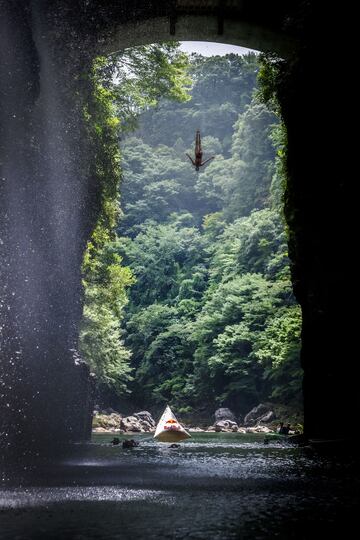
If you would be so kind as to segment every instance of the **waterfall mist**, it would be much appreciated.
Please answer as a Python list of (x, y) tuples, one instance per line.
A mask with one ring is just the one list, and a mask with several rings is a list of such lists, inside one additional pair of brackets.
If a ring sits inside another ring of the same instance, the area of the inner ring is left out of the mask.
[(1, 150), (1, 195), (3, 207), (1, 215), (1, 299), (0, 443), (4, 448), (19, 449), (21, 453), (85, 438), (89, 433), (91, 383), (87, 367), (76, 355), (78, 323), (82, 312), (80, 270), (83, 250), (94, 218), (89, 200), (90, 166), (86, 158), (81, 102), (75, 99), (79, 71), (87, 66), (80, 54), (76, 54), (79, 63), (69, 61), (71, 49), (77, 45), (70, 40), (65, 51), (60, 46), (67, 26), (54, 15), (50, 20), (44, 2), (32, 1), (20, 7), (7, 2), (1, 2), (0, 54), (3, 71), (0, 90)]

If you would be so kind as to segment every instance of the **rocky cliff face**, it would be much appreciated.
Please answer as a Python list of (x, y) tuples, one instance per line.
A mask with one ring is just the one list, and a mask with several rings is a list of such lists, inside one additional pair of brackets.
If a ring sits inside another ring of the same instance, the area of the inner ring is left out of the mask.
[(356, 241), (351, 224), (351, 199), (355, 197), (355, 186), (348, 168), (353, 158), (348, 150), (346, 117), (336, 111), (348, 100), (348, 88), (344, 79), (334, 67), (335, 60), (328, 48), (331, 25), (328, 20), (335, 14), (318, 13), (310, 4), (290, 22), (299, 32), (300, 46), (291, 59), (284, 64), (277, 86), (283, 116), (288, 132), (288, 154), (287, 158), (288, 182), (285, 198), (285, 211), (290, 237), (289, 253), (292, 261), (292, 274), (295, 293), (302, 308), (303, 319), (302, 342), (302, 363), (304, 370), (304, 399), (305, 429), (308, 437), (341, 438), (350, 436), (354, 417), (349, 411), (360, 410), (356, 400), (360, 364), (354, 358), (355, 345), (351, 307), (357, 284), (354, 265), (349, 256)]

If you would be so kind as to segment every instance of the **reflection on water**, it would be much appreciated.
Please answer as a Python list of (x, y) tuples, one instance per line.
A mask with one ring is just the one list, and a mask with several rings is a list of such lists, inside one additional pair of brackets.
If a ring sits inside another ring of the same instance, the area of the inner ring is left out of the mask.
[(195, 433), (191, 440), (172, 450), (167, 444), (157, 443), (147, 435), (136, 436), (142, 442), (138, 448), (130, 449), (110, 445), (113, 435), (95, 435), (91, 444), (75, 446), (68, 455), (56, 464), (44, 464), (40, 467), (24, 465), (22, 470), (8, 471), (1, 476), (0, 501), (0, 538), (8, 540), (53, 539), (58, 538), (79, 540), (92, 539), (217, 539), (314, 538), (318, 532), (329, 537), (337, 537), (344, 526), (356, 520), (356, 507), (358, 503), (358, 476), (354, 465), (336, 462), (321, 458), (304, 449), (282, 446), (277, 443), (264, 445), (262, 435), (222, 434)]

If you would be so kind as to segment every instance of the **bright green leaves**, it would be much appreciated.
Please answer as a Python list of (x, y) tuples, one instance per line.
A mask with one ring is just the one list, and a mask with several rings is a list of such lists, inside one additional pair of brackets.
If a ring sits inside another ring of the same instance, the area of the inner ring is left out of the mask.
[(185, 101), (189, 99), (188, 91), (190, 87), (191, 81), (187, 74), (188, 56), (179, 50), (177, 41), (172, 43), (155, 44), (127, 49), (108, 58), (99, 60), (100, 73), (106, 87), (110, 89), (114, 106), (121, 123), (122, 129), (132, 130), (136, 124), (137, 116), (146, 109), (157, 105), (160, 98), (165, 98), (180, 101)]
[[(273, 398), (294, 401), (299, 400), (299, 331), (300, 317), (291, 289), (286, 237), (280, 210), (282, 191), (281, 155), (285, 147), (283, 133), (277, 126), (276, 115), (253, 97), (256, 76), (259, 66), (254, 56), (241, 58), (231, 56), (224, 58), (192, 58), (190, 71), (193, 81), (191, 101), (179, 104), (161, 101), (156, 110), (147, 110), (141, 118), (136, 137), (128, 137), (122, 144), (124, 160), (124, 179), (122, 191), (124, 215), (118, 228), (125, 237), (121, 253), (137, 280), (131, 291), (124, 327), (127, 333), (126, 343), (133, 352), (132, 364), (135, 369), (134, 394), (145, 407), (170, 401), (178, 408), (185, 411), (225, 404), (244, 411), (260, 400)], [(194, 131), (201, 128), (203, 148), (206, 156), (216, 155), (215, 159), (198, 173), (194, 172), (184, 154), (193, 152)]]
[(127, 302), (126, 289), (134, 282), (134, 278), (129, 268), (122, 266), (122, 260), (118, 253), (119, 249), (118, 240), (110, 241), (108, 236), (102, 228), (98, 226), (93, 235), (94, 243), (90, 241), (84, 259), (83, 267), (85, 300), (84, 311), (80, 334), (80, 342), (81, 352), (87, 360), (97, 376), (100, 382), (115, 389), (119, 393), (126, 391), (127, 383), (131, 380), (129, 363), (131, 352), (124, 346), (121, 325), (124, 307)]
[[(286, 140), (275, 114), (254, 98), (259, 62), (255, 55), (208, 58), (192, 57), (190, 64), (174, 43), (137, 47), (107, 59), (98, 59), (94, 69), (94, 95), (85, 112), (96, 161), (95, 175), (102, 192), (102, 210), (84, 258), (85, 307), (81, 338), (82, 350), (103, 383), (122, 394), (130, 387), (138, 404), (148, 407), (170, 401), (183, 412), (223, 404), (244, 411), (261, 400), (272, 399), (289, 402), (299, 400), (300, 371), (299, 358), (301, 316), (291, 290), (285, 228), (281, 216)], [(195, 129), (201, 129), (204, 157), (217, 157), (197, 174), (184, 154), (192, 152)], [(120, 171), (119, 134), (122, 138), (122, 216), (119, 211), (118, 198)], [(263, 67), (262, 80), (274, 76)], [(136, 134), (123, 136), (136, 127)], [(114, 234), (115, 224), (121, 239)]]
[[(99, 217), (84, 255), (83, 278), (85, 303), (80, 335), (80, 350), (97, 376), (100, 383), (112, 388), (119, 394), (127, 391), (132, 369), (129, 363), (132, 352), (124, 346), (121, 325), (127, 300), (127, 290), (135, 281), (131, 269), (122, 264), (119, 241), (115, 231), (120, 216), (119, 189), (121, 175), (119, 142), (120, 134), (125, 130), (134, 127), (138, 114), (144, 109), (155, 105), (161, 96), (182, 101), (188, 99), (187, 91), (190, 81), (186, 74), (187, 56), (179, 51), (176, 43), (133, 48), (108, 58), (100, 57), (95, 60), (88, 81), (91, 92), (83, 112), (93, 166), (94, 188), (102, 194), (100, 208), (94, 209)], [(145, 195), (155, 205), (165, 205), (161, 212), (166, 212), (167, 204), (160, 192), (165, 190), (167, 196), (176, 199), (178, 192), (174, 181), (164, 179), (161, 186)]]
[(132, 289), (131, 298), (132, 306), (142, 307), (164, 299), (169, 302), (173, 302), (180, 293), (180, 288), (183, 280), (189, 278), (194, 279), (192, 275), (194, 266), (202, 261), (202, 243), (199, 231), (195, 228), (183, 227), (172, 223), (159, 225), (149, 223), (145, 231), (141, 233), (133, 240), (124, 240), (123, 252), (127, 263), (134, 273), (137, 281)]
[(269, 209), (255, 211), (248, 217), (241, 218), (228, 225), (220, 237), (220, 241), (213, 248), (213, 257), (210, 269), (210, 275), (216, 282), (228, 276), (232, 276), (247, 272), (261, 273), (270, 279), (289, 279), (289, 274), (286, 238), (282, 220), (277, 212)]
[(278, 399), (285, 403), (292, 400), (294, 395), (300, 395), (301, 389), (301, 369), (299, 363), (299, 346), (301, 330), (301, 314), (299, 305), (294, 305), (277, 310), (269, 320), (264, 331), (258, 338), (254, 355), (264, 368), (264, 378), (270, 380), (272, 389), (270, 397)]

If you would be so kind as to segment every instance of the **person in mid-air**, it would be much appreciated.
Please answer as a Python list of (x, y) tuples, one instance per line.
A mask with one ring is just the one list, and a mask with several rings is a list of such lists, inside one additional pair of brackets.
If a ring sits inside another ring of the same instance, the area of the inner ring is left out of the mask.
[(203, 151), (202, 153), (201, 140), (200, 131), (198, 130), (196, 131), (195, 144), (195, 160), (188, 154), (186, 154), (188, 158), (189, 158), (196, 170), (197, 171), (208, 162), (214, 159), (214, 155), (203, 162), (202, 159)]

